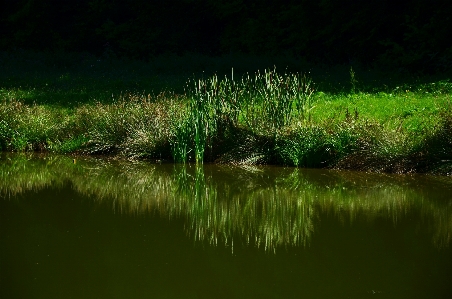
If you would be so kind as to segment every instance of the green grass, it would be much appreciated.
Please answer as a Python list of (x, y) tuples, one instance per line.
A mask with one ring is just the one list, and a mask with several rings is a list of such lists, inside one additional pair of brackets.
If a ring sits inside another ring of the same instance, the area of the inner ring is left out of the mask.
[[(132, 159), (146, 159), (201, 163), (208, 162), (240, 164), (279, 164), (303, 167), (321, 167), (397, 173), (424, 172), (452, 175), (452, 83), (446, 79), (430, 82), (425, 78), (395, 86), (385, 85), (379, 88), (372, 80), (360, 78), (360, 72), (350, 67), (346, 73), (347, 87), (333, 88), (321, 80), (319, 84), (307, 73), (281, 71), (275, 67), (245, 74), (246, 66), (231, 69), (224, 75), (204, 74), (199, 70), (217, 67), (225, 73), (226, 67), (219, 62), (228, 60), (198, 57), (197, 73), (188, 76), (187, 65), (177, 77), (154, 61), (140, 64), (134, 61), (98, 61), (89, 56), (63, 56), (52, 59), (44, 55), (26, 53), (21, 56), (8, 57), (4, 52), (2, 63), (5, 71), (0, 77), (0, 146), (2, 151), (45, 151), (63, 153), (114, 155)], [(177, 67), (171, 59), (166, 59), (169, 69)], [(169, 57), (180, 62), (184, 58)]]

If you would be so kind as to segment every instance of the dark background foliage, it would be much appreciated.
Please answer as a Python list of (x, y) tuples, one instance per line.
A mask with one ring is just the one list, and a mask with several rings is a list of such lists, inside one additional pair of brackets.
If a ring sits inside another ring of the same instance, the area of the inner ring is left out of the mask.
[(347, 0), (194, 0), (2, 0), (0, 12), (0, 50), (27, 49), (41, 51), (86, 52), (101, 55), (147, 59), (153, 56), (166, 53), (184, 54), (188, 52), (214, 56), (230, 53), (240, 53), (262, 55), (289, 55), (303, 58), (311, 62), (333, 65), (346, 63), (423, 72), (443, 72), (452, 69), (452, 5), (449, 0), (369, 0), (365, 1)]

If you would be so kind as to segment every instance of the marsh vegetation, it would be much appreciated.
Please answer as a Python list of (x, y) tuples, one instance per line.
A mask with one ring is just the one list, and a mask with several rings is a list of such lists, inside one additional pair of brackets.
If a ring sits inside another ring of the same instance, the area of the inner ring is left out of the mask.
[[(12, 62), (7, 62), (0, 92), (0, 146), (3, 151), (41, 151), (59, 153), (112, 155), (129, 159), (144, 159), (164, 161), (205, 163), (210, 162), (251, 165), (260, 164), (276, 164), (303, 167), (353, 169), (381, 172), (426, 172), (450, 175), (452, 171), (452, 83), (448, 80), (396, 85), (376, 88), (360, 82), (359, 74), (351, 67), (345, 72), (346, 80), (333, 85), (331, 79), (303, 72), (281, 71), (275, 67), (247, 74), (244, 67), (237, 69), (220, 68), (220, 60), (208, 60), (212, 69), (219, 67), (223, 74), (211, 72), (180, 75), (175, 82), (170, 72), (148, 77), (133, 72), (143, 70), (136, 63), (125, 61), (102, 62), (85, 60), (85, 67), (98, 63), (97, 70), (84, 71), (82, 66), (57, 67), (46, 65), (48, 58), (30, 54), (30, 60), (22, 61), (22, 72), (16, 73)], [(43, 64), (38, 72), (33, 63)], [(27, 73), (27, 61), (33, 64)]]

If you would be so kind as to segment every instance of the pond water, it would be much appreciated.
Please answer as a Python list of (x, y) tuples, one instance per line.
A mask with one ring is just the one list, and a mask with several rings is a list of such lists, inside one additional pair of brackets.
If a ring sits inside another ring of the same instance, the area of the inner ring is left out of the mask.
[(154, 164), (103, 159), (51, 156), (3, 154), (0, 158), (0, 298), (331, 298), (452, 298), (452, 177), (404, 176), (275, 167), (236, 167), (212, 165), (197, 166), (193, 165)]

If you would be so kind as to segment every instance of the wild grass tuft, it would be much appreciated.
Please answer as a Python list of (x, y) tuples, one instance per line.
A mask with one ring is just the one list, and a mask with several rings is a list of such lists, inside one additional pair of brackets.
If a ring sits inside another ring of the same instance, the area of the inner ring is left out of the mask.
[[(242, 140), (246, 143), (255, 143), (250, 141), (264, 135), (271, 135), (276, 136), (278, 130), (290, 124), (293, 119), (303, 118), (311, 105), (311, 97), (313, 92), (312, 83), (306, 76), (299, 74), (288, 74), (280, 75), (275, 70), (267, 70), (262, 74), (258, 71), (254, 77), (244, 76), (238, 81), (226, 77), (220, 81), (216, 75), (208, 79), (190, 82), (186, 91), (188, 103), (187, 119), (177, 127), (177, 132), (173, 144), (174, 158), (185, 161), (191, 157), (187, 153), (193, 152), (194, 160), (199, 163), (204, 161), (206, 149), (212, 151), (214, 141), (219, 143), (227, 137), (227, 130), (235, 127), (252, 133)], [(258, 152), (250, 153), (249, 159), (241, 157), (244, 151), (236, 150), (235, 156), (240, 157), (238, 162), (245, 160), (256, 161), (264, 154)]]
[(332, 157), (332, 145), (330, 141), (330, 137), (323, 128), (314, 126), (310, 127), (302, 127), (298, 128), (286, 136), (281, 137), (278, 143), (278, 151), (283, 164), (304, 167), (324, 167), (328, 165)]
[(173, 108), (170, 102), (161, 101), (157, 102), (152, 102), (149, 97), (132, 95), (127, 95), (119, 99), (117, 103), (109, 105), (97, 104), (94, 108), (90, 105), (81, 107), (77, 109), (78, 119), (79, 124), (85, 128), (88, 141), (85, 146), (84, 151), (92, 154), (118, 154), (126, 157), (135, 158), (169, 158), (170, 145), (169, 140), (172, 133), (171, 128), (173, 113)]

